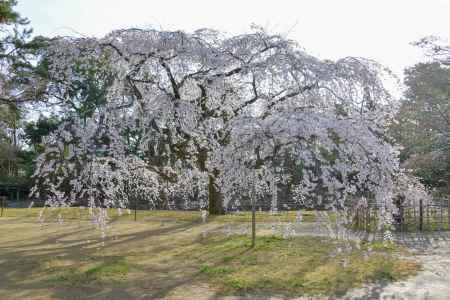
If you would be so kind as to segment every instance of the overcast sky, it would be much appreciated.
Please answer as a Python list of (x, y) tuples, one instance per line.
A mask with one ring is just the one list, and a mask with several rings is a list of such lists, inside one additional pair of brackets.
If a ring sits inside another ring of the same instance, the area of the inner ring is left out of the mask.
[(284, 34), (295, 40), (310, 53), (321, 58), (335, 59), (347, 56), (359, 56), (374, 59), (392, 69), (397, 75), (401, 76), (404, 68), (424, 59), (420, 50), (409, 44), (427, 35), (450, 36), (450, 0), (289, 0), (226, 0), (222, 1), (204, 0), (19, 0), (18, 10), (24, 16), (29, 18), (36, 34), (51, 36), (58, 35), (74, 35), (78, 34), (101, 36), (114, 29), (132, 27), (152, 27), (157, 29), (190, 31), (206, 27), (220, 30), (231, 34), (248, 32), (252, 23), (263, 26), (271, 32)]

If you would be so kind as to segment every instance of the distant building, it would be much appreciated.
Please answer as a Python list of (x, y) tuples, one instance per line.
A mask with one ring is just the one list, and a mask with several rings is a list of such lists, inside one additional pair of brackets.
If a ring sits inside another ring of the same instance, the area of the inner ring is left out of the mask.
[(6, 198), (6, 204), (4, 203), (5, 206), (14, 207), (23, 207), (28, 205), (28, 196), (30, 189), (29, 185), (23, 184), (0, 182), (0, 197)]

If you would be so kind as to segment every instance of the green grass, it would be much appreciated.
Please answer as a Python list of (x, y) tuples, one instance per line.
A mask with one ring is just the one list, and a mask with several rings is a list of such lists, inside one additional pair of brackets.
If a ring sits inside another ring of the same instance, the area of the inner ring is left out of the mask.
[[(240, 227), (249, 214), (241, 213), (234, 216), (221, 216), (209, 219), (207, 223), (201, 223), (199, 212), (157, 211), (144, 212), (136, 223), (128, 216), (117, 217), (107, 230), (107, 237), (102, 241), (99, 231), (95, 230), (88, 221), (76, 219), (77, 208), (67, 209), (66, 213), (74, 218), (67, 218), (63, 225), (47, 223), (41, 227), (36, 224), (38, 209), (8, 209), (7, 217), (0, 218), (0, 226), (3, 231), (0, 240), (0, 299), (115, 299), (138, 298), (145, 293), (150, 298), (161, 298), (161, 294), (177, 293), (181, 295), (196, 294), (200, 286), (207, 286), (206, 294), (212, 290), (214, 294), (240, 294), (247, 293), (259, 295), (283, 294), (293, 296), (324, 294), (329, 295), (340, 294), (365, 282), (400, 279), (415, 273), (421, 267), (410, 260), (398, 258), (399, 247), (380, 243), (364, 244), (347, 255), (337, 253), (336, 248), (344, 246), (333, 239), (307, 236), (285, 239), (279, 236), (268, 235), (265, 230), (258, 231), (255, 249), (250, 249), (250, 235), (223, 235), (225, 224), (236, 224)], [(262, 213), (258, 216), (263, 220), (277, 216)], [(127, 296), (115, 294), (116, 289), (126, 292)], [(366, 258), (365, 254), (370, 247), (372, 254)], [(295, 214), (289, 213), (284, 216), (290, 219)], [(345, 257), (349, 258), (345, 265), (342, 264)], [(403, 257), (408, 255), (402, 252)]]
[[(274, 222), (278, 221), (287, 222), (294, 222), (296, 218), (296, 211), (284, 211), (275, 213), (267, 212), (262, 212), (258, 211), (255, 215), (257, 222)], [(214, 216), (210, 218), (217, 221), (226, 222), (230, 221), (239, 222), (247, 222), (251, 220), (251, 211), (241, 211), (228, 214), (221, 216)], [(315, 211), (302, 210), (302, 222), (315, 222)]]
[(123, 259), (118, 260), (103, 262), (98, 264), (94, 264), (88, 268), (84, 267), (85, 268), (70, 267), (54, 269), (49, 271), (51, 274), (48, 278), (49, 281), (55, 283), (66, 283), (74, 285), (80, 284), (84, 284), (89, 283), (95, 281), (104, 281), (108, 280), (115, 279), (126, 276), (128, 273), (130, 268), (128, 263)]
[[(201, 215), (199, 211), (167, 210), (137, 210), (137, 219), (141, 221), (161, 220), (194, 221), (201, 221)], [(64, 220), (89, 220), (89, 208), (81, 209), (77, 207), (71, 207), (69, 208), (45, 208), (44, 212), (44, 216), (51, 220), (56, 218), (60, 213)], [(285, 211), (272, 214), (266, 211), (262, 212), (258, 211), (256, 214), (256, 222), (296, 221), (296, 211)], [(251, 220), (251, 211), (240, 211), (238, 212), (232, 212), (228, 214), (217, 216), (209, 216), (208, 220), (219, 222), (247, 222)], [(34, 208), (6, 208), (4, 211), (4, 217), (14, 217), (37, 218), (42, 208), (33, 207)], [(134, 220), (134, 212), (132, 209), (130, 214), (124, 208), (120, 216), (117, 209), (108, 209), (108, 216), (113, 220)], [(302, 210), (303, 222), (311, 222), (315, 221), (315, 211), (310, 211)]]
[(205, 274), (214, 275), (221, 275), (233, 272), (233, 269), (229, 267), (217, 267), (206, 265), (202, 265), (200, 269), (200, 272)]
[(125, 275), (127, 274), (129, 270), (129, 266), (125, 260), (118, 260), (116, 261), (108, 262), (97, 265), (90, 268), (85, 271), (86, 276), (96, 278), (96, 279), (110, 276), (119, 275)]
[[(343, 294), (351, 288), (357, 287), (366, 282), (397, 280), (416, 273), (419, 267), (415, 262), (397, 259), (394, 254), (400, 250), (393, 245), (386, 245), (381, 243), (367, 244), (360, 250), (354, 249), (350, 254), (333, 255), (337, 246), (342, 246), (333, 240), (315, 237), (298, 237), (290, 239), (285, 239), (275, 236), (262, 236), (257, 238), (255, 249), (249, 249), (250, 243), (247, 236), (236, 236), (230, 237), (214, 236), (205, 240), (192, 251), (197, 259), (202, 263), (199, 269), (201, 274), (206, 274), (205, 279), (216, 285), (222, 286), (224, 294), (257, 294), (276, 293), (291, 296), (325, 294)], [(373, 252), (370, 256), (364, 258), (364, 247), (371, 247)], [(341, 263), (348, 257), (346, 265)]]

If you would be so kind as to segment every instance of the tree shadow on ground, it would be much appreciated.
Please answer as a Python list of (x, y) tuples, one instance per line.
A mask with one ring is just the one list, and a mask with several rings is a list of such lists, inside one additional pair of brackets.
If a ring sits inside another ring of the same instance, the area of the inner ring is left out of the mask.
[[(168, 251), (175, 247), (181, 247), (192, 242), (179, 237), (185, 232), (196, 229), (202, 223), (196, 222), (168, 222), (159, 228), (155, 225), (150, 230), (143, 226), (137, 230), (116, 235), (115, 237), (109, 236), (104, 240), (100, 238), (99, 232), (94, 232), (97, 236), (92, 239), (92, 227), (82, 228), (62, 228), (63, 232), (59, 232), (47, 237), (40, 232), (38, 226), (31, 226), (30, 230), (36, 230), (35, 234), (24, 240), (20, 238), (21, 244), (15, 245), (9, 238), (0, 249), (0, 299), (44, 299), (48, 298), (65, 299), (140, 299), (139, 293), (150, 290), (151, 299), (155, 299), (155, 295), (164, 295), (177, 286), (189, 283), (197, 274), (186, 266), (181, 266), (177, 268), (166, 263), (166, 267), (157, 267), (164, 264), (160, 261), (155, 267), (145, 270), (145, 279), (133, 278), (132, 284), (126, 279), (106, 283), (101, 281), (92, 282), (87, 284), (78, 284), (49, 282), (48, 278), (49, 272), (43, 269), (43, 264), (52, 259), (60, 259), (73, 261), (75, 265), (83, 263), (84, 258), (101, 261), (119, 259), (118, 256), (103, 254), (103, 250), (119, 248), (137, 252), (141, 251), (132, 247), (148, 246), (150, 256), (164, 251)], [(160, 244), (159, 239), (163, 238), (168, 239), (169, 235), (174, 237), (167, 242)], [(52, 272), (63, 270), (65, 266), (58, 268), (53, 268)], [(103, 249), (100, 245), (103, 241), (106, 245)], [(188, 272), (182, 276), (176, 273)], [(133, 292), (133, 286), (138, 288)], [(85, 242), (89, 237), (90, 243)], [(129, 223), (130, 227), (136, 223)]]

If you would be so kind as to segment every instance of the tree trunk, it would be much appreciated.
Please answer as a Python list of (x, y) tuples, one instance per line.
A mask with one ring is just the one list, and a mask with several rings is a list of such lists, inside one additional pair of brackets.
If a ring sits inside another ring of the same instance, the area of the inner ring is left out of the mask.
[(220, 173), (218, 170), (208, 171), (206, 165), (208, 157), (208, 151), (205, 147), (199, 150), (197, 157), (197, 160), (199, 168), (201, 171), (209, 173), (208, 180), (208, 210), (210, 215), (219, 215), (224, 214), (223, 203), (223, 198), (220, 189), (216, 183), (216, 178)]
[(218, 188), (216, 184), (216, 180), (215, 176), (210, 174), (209, 176), (208, 189), (208, 200), (209, 214), (214, 215), (219, 215), (224, 214), (224, 211), (222, 203), (223, 198), (219, 188)]

